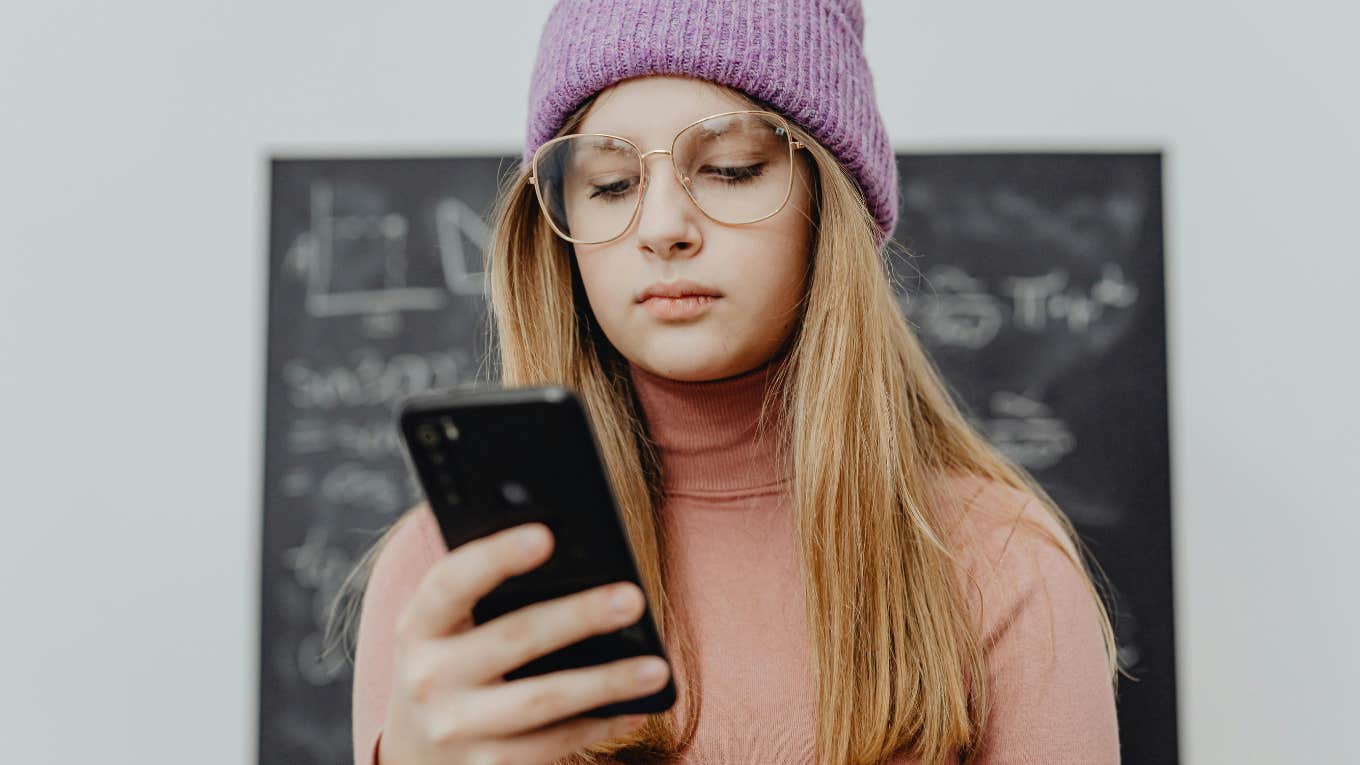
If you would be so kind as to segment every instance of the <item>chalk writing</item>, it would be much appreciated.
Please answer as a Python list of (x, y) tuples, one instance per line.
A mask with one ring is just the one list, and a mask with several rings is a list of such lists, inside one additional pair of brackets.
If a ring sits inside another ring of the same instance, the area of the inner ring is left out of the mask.
[(456, 383), (463, 368), (470, 365), (471, 350), (467, 349), (421, 353), (399, 353), (389, 357), (371, 348), (360, 348), (350, 353), (351, 362), (347, 364), (316, 365), (301, 359), (294, 359), (285, 363), (282, 373), (288, 389), (290, 403), (300, 409), (332, 409), (343, 407), (391, 404), (407, 394)]
[(343, 550), (328, 544), (327, 534), (322, 529), (310, 528), (302, 544), (284, 550), (282, 556), (285, 569), (291, 572), (295, 583), (312, 591), (311, 606), (313, 627), (299, 643), (296, 659), (299, 674), (310, 683), (317, 686), (324, 685), (338, 677), (346, 668), (344, 656), (323, 655), (324, 634), (319, 625), (325, 624), (326, 611), (352, 565), (352, 560)]
[(1054, 415), (1051, 409), (1042, 402), (1013, 392), (996, 389), (989, 398), (992, 416), (984, 421), (983, 428), (991, 441), (1009, 456), (1031, 470), (1051, 467), (1076, 448), (1076, 439), (1064, 421)]
[(900, 299), (909, 318), (916, 323), (924, 338), (932, 343), (969, 349), (979, 349), (988, 346), (1008, 323), (1019, 332), (1037, 334), (1049, 331), (1051, 322), (1059, 322), (1067, 331), (1077, 334), (1085, 333), (1110, 310), (1128, 309), (1137, 302), (1137, 286), (1126, 280), (1118, 263), (1103, 264), (1100, 279), (1084, 289), (1073, 284), (1066, 268), (1054, 268), (1035, 276), (1006, 276), (996, 278), (996, 287), (956, 266), (939, 266), (926, 271), (925, 287), (919, 293), (902, 295)]

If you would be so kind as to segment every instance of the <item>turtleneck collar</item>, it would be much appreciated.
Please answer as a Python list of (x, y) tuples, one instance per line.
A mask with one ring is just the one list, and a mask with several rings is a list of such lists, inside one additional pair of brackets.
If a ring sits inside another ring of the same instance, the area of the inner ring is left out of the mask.
[(773, 411), (766, 425), (771, 430), (758, 438), (756, 428), (762, 402), (779, 366), (787, 360), (786, 353), (759, 367), (721, 380), (692, 382), (674, 380), (650, 372), (630, 362), (629, 370), (649, 431), (660, 457), (664, 487), (668, 494), (731, 495), (775, 488), (789, 480), (776, 459)]

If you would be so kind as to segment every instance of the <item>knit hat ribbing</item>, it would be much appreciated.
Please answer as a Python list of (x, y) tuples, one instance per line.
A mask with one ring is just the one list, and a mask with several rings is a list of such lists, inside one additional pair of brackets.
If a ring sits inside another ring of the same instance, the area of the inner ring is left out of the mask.
[(860, 0), (558, 0), (543, 26), (529, 91), (527, 129), (522, 161), (527, 166), (537, 148), (555, 134), (565, 119), (585, 98), (621, 80), (652, 74), (690, 75), (736, 89), (767, 103), (825, 145), (854, 177), (879, 228), (879, 246), (891, 235), (897, 219), (897, 174), (895, 157), (876, 103), (872, 76), (862, 50), (864, 22)]

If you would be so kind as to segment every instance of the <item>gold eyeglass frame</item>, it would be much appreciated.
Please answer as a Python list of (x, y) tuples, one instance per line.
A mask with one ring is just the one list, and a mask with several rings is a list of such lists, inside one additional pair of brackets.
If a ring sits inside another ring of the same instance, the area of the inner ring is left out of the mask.
[[(545, 219), (556, 234), (567, 241), (576, 244), (601, 244), (614, 241), (622, 237), (633, 227), (642, 205), (648, 183), (647, 158), (652, 154), (666, 154), (670, 156), (672, 169), (676, 177), (697, 209), (711, 220), (722, 225), (749, 225), (772, 217), (784, 209), (790, 197), (794, 179), (797, 174), (793, 167), (794, 151), (807, 148), (803, 143), (795, 139), (789, 122), (781, 115), (774, 112), (762, 110), (737, 110), (710, 115), (694, 121), (679, 130), (672, 139), (670, 149), (655, 149), (644, 153), (635, 143), (621, 136), (604, 133), (578, 133), (556, 137), (539, 146), (532, 158), (530, 175), (526, 181), (534, 187), (540, 211)], [(695, 197), (691, 185), (691, 179), (683, 175), (675, 162), (674, 149), (680, 136), (697, 125), (711, 119), (739, 114), (754, 114), (773, 118), (783, 130), (787, 140), (790, 171), (784, 199), (774, 211), (766, 215), (747, 221), (735, 222), (721, 221), (709, 214)], [(560, 230), (549, 213), (540, 186), (537, 182), (539, 159), (549, 147), (556, 143), (583, 136), (594, 136), (605, 137), (620, 141), (632, 147), (639, 158), (641, 180), (635, 204), (627, 223), (618, 235), (608, 239), (594, 241), (585, 241), (572, 238)]]

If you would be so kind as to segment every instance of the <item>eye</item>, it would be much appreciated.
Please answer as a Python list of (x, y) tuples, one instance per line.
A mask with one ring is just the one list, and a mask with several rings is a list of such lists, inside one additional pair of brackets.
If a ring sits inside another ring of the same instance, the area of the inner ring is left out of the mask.
[(608, 184), (602, 185), (592, 184), (589, 198), (592, 199), (602, 196), (608, 199), (615, 199), (624, 196), (628, 191), (633, 183), (633, 179), (624, 179)]
[(766, 163), (762, 162), (744, 166), (707, 166), (704, 170), (709, 170), (723, 181), (731, 183), (742, 183), (763, 175)]

